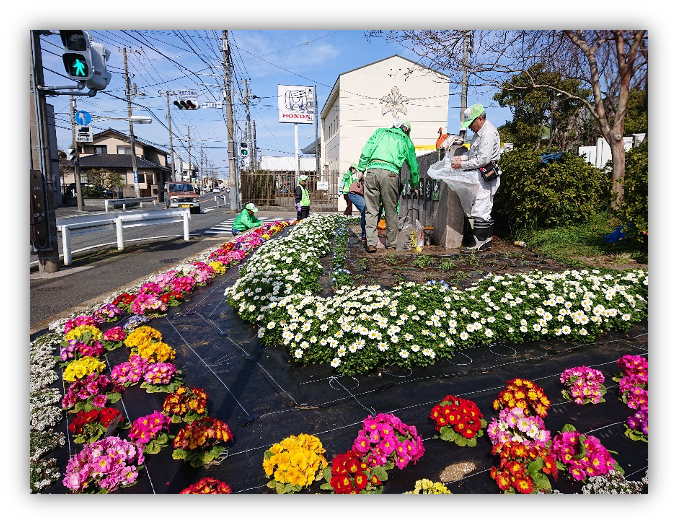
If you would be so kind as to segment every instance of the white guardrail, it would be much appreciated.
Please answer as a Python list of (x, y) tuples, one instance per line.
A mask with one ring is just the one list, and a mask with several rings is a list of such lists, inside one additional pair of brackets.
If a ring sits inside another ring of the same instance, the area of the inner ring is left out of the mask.
[(175, 223), (183, 221), (183, 239), (189, 241), (189, 229), (188, 222), (190, 218), (190, 209), (170, 209), (172, 210), (155, 211), (122, 215), (112, 218), (88, 220), (60, 225), (56, 227), (62, 233), (63, 265), (70, 265), (72, 261), (70, 240), (71, 236), (116, 229), (117, 246), (118, 250), (124, 250), (124, 240), (123, 229), (151, 225)]
[(124, 210), (126, 210), (126, 204), (139, 203), (139, 207), (143, 207), (143, 202), (154, 202), (154, 205), (158, 203), (156, 197), (141, 197), (139, 198), (133, 198), (111, 199), (107, 199), (104, 201), (105, 207), (105, 211), (108, 212), (109, 206), (113, 206), (117, 205), (122, 204)]

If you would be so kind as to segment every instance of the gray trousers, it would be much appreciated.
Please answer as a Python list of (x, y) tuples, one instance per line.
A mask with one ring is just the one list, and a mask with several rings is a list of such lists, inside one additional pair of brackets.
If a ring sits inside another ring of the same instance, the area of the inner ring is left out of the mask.
[(366, 207), (365, 215), (366, 223), (367, 243), (368, 247), (376, 247), (378, 240), (377, 228), (380, 199), (383, 202), (388, 246), (396, 247), (398, 217), (397, 212), (399, 175), (390, 171), (382, 169), (368, 169), (365, 174), (364, 196)]

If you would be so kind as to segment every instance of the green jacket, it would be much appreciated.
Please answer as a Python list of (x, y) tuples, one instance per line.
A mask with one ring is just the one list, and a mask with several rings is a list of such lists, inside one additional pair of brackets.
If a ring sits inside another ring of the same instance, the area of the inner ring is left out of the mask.
[(364, 171), (371, 168), (383, 169), (398, 173), (404, 162), (407, 162), (410, 172), (411, 183), (416, 186), (419, 182), (419, 171), (414, 144), (408, 136), (399, 128), (381, 128), (376, 130), (367, 142), (362, 151), (358, 165), (358, 171)]
[(242, 232), (255, 227), (258, 227), (262, 224), (260, 220), (255, 217), (257, 216), (250, 216), (248, 209), (243, 209), (237, 216), (233, 224), (232, 228)]
[(342, 184), (342, 192), (345, 194), (349, 193), (350, 185), (354, 182), (358, 180), (359, 172), (353, 173), (349, 170), (343, 175)]

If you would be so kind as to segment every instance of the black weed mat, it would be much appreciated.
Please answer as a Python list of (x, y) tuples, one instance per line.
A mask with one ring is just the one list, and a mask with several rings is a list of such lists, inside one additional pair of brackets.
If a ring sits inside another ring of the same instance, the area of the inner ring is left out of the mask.
[[(624, 468), (628, 480), (641, 480), (648, 466), (648, 445), (624, 437), (624, 420), (634, 412), (618, 399), (618, 386), (611, 378), (619, 372), (615, 361), (625, 354), (648, 356), (648, 323), (639, 324), (626, 334), (612, 333), (593, 343), (550, 341), (518, 345), (498, 344), (465, 350), (431, 368), (385, 369), (366, 376), (349, 377), (336, 375), (328, 364), (303, 367), (290, 363), (285, 348), (262, 348), (254, 326), (243, 324), (224, 300), (224, 290), (238, 278), (238, 268), (233, 268), (204, 288), (195, 289), (190, 301), (171, 309), (171, 313), (150, 323), (176, 351), (176, 366), (183, 371), (186, 384), (204, 389), (209, 396), (209, 414), (229, 424), (235, 438), (221, 461), (199, 469), (172, 458), (171, 444), (156, 455), (148, 455), (137, 483), (119, 493), (177, 493), (207, 475), (228, 483), (234, 493), (272, 493), (262, 466), (264, 451), (289, 436), (304, 433), (316, 435), (325, 447), (327, 460), (350, 449), (366, 415), (391, 412), (407, 424), (416, 426), (426, 449), (418, 463), (390, 471), (384, 493), (401, 493), (413, 489), (416, 480), (426, 478), (437, 482), (448, 466), (458, 471), (462, 463), (467, 470), (463, 477), (445, 484), (454, 493), (501, 493), (488, 473), (494, 461), (488, 436), (482, 436), (475, 447), (460, 447), (435, 437), (434, 422), (429, 418), (432, 407), (450, 393), (476, 402), (488, 423), (497, 413), (492, 410), (492, 402), (510, 379), (518, 377), (531, 380), (543, 389), (553, 404), (544, 422), (553, 435), (569, 422), (580, 432), (596, 436)], [(559, 377), (564, 369), (584, 365), (599, 369), (606, 376), (606, 403), (580, 406), (562, 398)], [(129, 422), (161, 409), (166, 394), (147, 392), (136, 385), (127, 389), (116, 406)], [(53, 453), (63, 473), (70, 456), (81, 449), (66, 429), (73, 415), (69, 414), (55, 430), (66, 433), (67, 445)], [(551, 484), (562, 493), (575, 493), (582, 488), (565, 474)], [(124, 346), (107, 354), (108, 370), (129, 357)], [(68, 493), (60, 480), (43, 491), (47, 493)], [(303, 492), (319, 492), (319, 481)], [(175, 434), (181, 426), (173, 423), (170, 433)], [(119, 436), (126, 438), (126, 431), (120, 431)]]

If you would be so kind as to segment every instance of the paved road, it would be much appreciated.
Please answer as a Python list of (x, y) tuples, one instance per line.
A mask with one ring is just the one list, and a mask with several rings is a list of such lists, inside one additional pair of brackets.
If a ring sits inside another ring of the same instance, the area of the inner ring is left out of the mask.
[[(185, 259), (192, 259), (204, 251), (210, 251), (231, 239), (231, 225), (235, 215), (225, 208), (214, 209), (191, 217), (191, 236), (189, 241), (183, 241), (182, 224), (177, 224), (176, 236), (164, 236), (159, 239), (141, 240), (127, 244), (122, 252), (117, 251), (114, 232), (112, 232), (112, 245), (82, 251), (74, 254), (72, 265), (51, 274), (37, 272), (37, 263), (33, 266), (30, 276), (30, 334), (46, 329), (50, 322), (68, 316), (69, 312), (82, 304), (99, 302), (116, 291), (128, 287), (138, 281), (145, 281), (148, 276), (172, 268)], [(258, 216), (265, 222), (275, 218), (292, 220), (297, 216), (293, 213), (270, 213), (259, 212)], [(156, 227), (161, 230), (161, 226), (149, 226), (143, 236), (150, 237), (170, 234), (174, 225), (165, 226), (164, 231), (150, 231)], [(73, 214), (73, 208), (58, 208), (57, 219)], [(92, 210), (85, 213), (91, 214), (103, 211)]]

